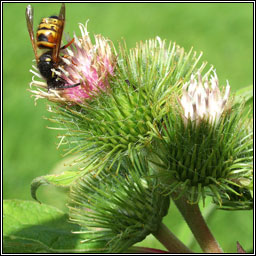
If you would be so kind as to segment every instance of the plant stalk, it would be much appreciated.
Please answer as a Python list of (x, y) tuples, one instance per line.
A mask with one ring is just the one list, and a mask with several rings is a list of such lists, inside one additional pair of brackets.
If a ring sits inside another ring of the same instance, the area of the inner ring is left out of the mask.
[[(186, 197), (181, 197), (181, 198), (173, 200), (190, 228), (201, 248), (205, 253), (223, 253), (222, 249), (212, 234), (207, 225), (202, 215), (199, 207), (198, 204), (188, 204), (185, 198)], [(178, 196), (173, 194), (173, 197), (175, 198)]]
[(128, 253), (139, 253), (150, 254), (155, 253), (155, 254), (157, 253), (159, 254), (162, 253), (160, 254), (164, 253), (168, 253), (170, 252), (158, 249), (143, 247), (135, 246), (133, 246), (128, 249)]
[(193, 253), (193, 251), (192, 251), (183, 244), (163, 223), (161, 223), (158, 230), (155, 232), (153, 232), (153, 235), (168, 249), (169, 253)]

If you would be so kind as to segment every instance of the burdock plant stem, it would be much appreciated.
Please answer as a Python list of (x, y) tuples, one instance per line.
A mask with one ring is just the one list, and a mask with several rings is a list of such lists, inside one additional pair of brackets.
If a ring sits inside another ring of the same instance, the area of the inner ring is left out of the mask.
[(170, 253), (167, 251), (157, 249), (144, 247), (133, 246), (131, 247), (126, 251), (129, 253), (142, 253), (146, 254), (151, 253), (149, 254), (156, 253)]
[(171, 253), (193, 253), (193, 251), (192, 251), (183, 244), (163, 223), (162, 222), (159, 226), (158, 230), (155, 232), (153, 232), (153, 234), (166, 248)]
[[(199, 207), (198, 204), (191, 204), (187, 203), (187, 199), (185, 197), (181, 197), (181, 198), (174, 200), (175, 203), (177, 207), (183, 216), (199, 244), (204, 253), (223, 253), (222, 249), (212, 234), (207, 225), (202, 215)], [(174, 198), (178, 196), (173, 194)]]

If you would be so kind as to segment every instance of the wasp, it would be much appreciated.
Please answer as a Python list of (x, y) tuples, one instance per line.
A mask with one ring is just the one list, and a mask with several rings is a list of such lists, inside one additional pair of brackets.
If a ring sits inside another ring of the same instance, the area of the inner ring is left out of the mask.
[[(37, 29), (36, 38), (34, 34), (33, 23), (33, 9), (31, 5), (27, 6), (25, 14), (27, 23), (27, 27), (35, 56), (38, 68), (40, 73), (47, 83), (48, 89), (54, 89), (59, 90), (63, 89), (70, 88), (80, 85), (80, 83), (75, 84), (71, 85), (66, 85), (66, 81), (56, 74), (53, 70), (59, 71), (58, 67), (64, 64), (60, 57), (60, 51), (70, 46), (74, 42), (74, 38), (67, 44), (61, 47), (62, 36), (64, 28), (65, 20), (65, 4), (63, 3), (59, 12), (59, 16), (51, 16), (48, 18), (43, 18)], [(38, 53), (38, 48), (41, 49), (48, 50), (40, 55)]]

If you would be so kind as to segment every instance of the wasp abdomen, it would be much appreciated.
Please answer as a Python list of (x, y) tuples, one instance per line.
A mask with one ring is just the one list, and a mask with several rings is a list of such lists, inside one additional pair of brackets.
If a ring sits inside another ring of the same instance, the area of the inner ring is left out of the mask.
[(52, 16), (48, 18), (43, 18), (41, 22), (38, 27), (37, 34), (36, 32), (37, 42), (37, 47), (42, 48), (46, 48), (51, 49), (55, 47), (56, 45), (58, 34), (62, 23), (56, 16)]

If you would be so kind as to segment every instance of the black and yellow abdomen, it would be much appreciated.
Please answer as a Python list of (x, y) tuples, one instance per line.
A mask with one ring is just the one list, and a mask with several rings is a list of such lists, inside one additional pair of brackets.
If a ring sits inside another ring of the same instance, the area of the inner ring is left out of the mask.
[(59, 17), (53, 16), (52, 16), (48, 18), (43, 18), (41, 22), (38, 27), (36, 35), (37, 43), (37, 47), (42, 48), (46, 48), (51, 49), (55, 47), (57, 42), (58, 36), (59, 31), (62, 25), (62, 21), (57, 18)]

